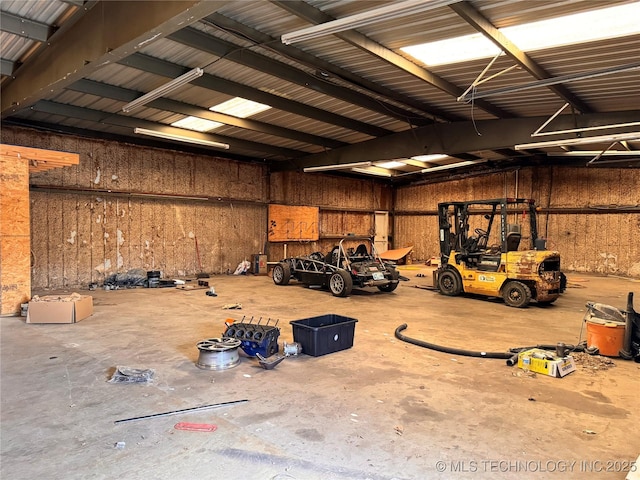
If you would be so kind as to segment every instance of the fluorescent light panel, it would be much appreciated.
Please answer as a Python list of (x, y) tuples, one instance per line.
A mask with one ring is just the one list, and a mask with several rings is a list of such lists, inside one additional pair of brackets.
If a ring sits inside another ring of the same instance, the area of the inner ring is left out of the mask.
[(427, 163), (434, 162), (448, 158), (448, 155), (444, 154), (430, 154), (426, 155), (422, 155), (416, 156), (411, 157), (412, 159)]
[(607, 143), (629, 140), (635, 140), (640, 139), (640, 132), (632, 132), (628, 133), (614, 134), (608, 135), (562, 139), (549, 141), (515, 145), (515, 150), (522, 150), (539, 148), (567, 146), (600, 143)]
[(385, 170), (381, 168), (377, 168), (372, 166), (373, 167), (357, 168), (353, 168), (351, 169), (353, 172), (366, 174), (371, 175), (387, 177), (391, 177), (392, 176), (391, 172), (385, 171)]
[(202, 139), (195, 138), (181, 135), (168, 133), (159, 131), (141, 128), (135, 128), (133, 133), (171, 140), (176, 140), (182, 142), (195, 144), (208, 146), (225, 149), (230, 149), (228, 144)]
[(407, 166), (407, 164), (401, 161), (387, 161), (389, 162), (376, 163), (375, 166), (380, 168), (391, 169), (401, 168)]
[(433, 167), (426, 168), (420, 171), (420, 173), (426, 173), (444, 170), (453, 169), (485, 162), (487, 161), (483, 159), (481, 160), (473, 160), (454, 163), (445, 165), (441, 165)]
[(223, 125), (222, 123), (217, 122), (192, 116), (189, 116), (175, 122), (171, 123), (171, 126), (192, 130), (200, 132), (207, 132)]
[(125, 112), (129, 112), (146, 104), (158, 98), (162, 97), (195, 79), (202, 76), (204, 72), (202, 68), (196, 68), (188, 72), (161, 86), (125, 105), (122, 109)]
[(357, 28), (382, 21), (390, 20), (452, 4), (461, 0), (407, 0), (400, 2), (394, 2), (385, 6), (309, 27), (280, 36), (283, 44), (289, 44), (314, 39), (323, 36)]
[[(611, 38), (616, 38), (640, 33), (640, 1), (629, 4), (590, 11), (499, 29), (502, 33), (520, 49), (526, 52)], [(459, 37), (402, 48), (400, 49), (429, 66), (445, 65), (459, 62), (494, 57), (501, 50), (480, 33)]]
[(341, 164), (327, 165), (311, 167), (307, 167), (302, 170), (306, 173), (311, 172), (327, 171), (336, 170), (350, 169), (354, 167), (372, 166), (372, 161), (363, 161), (361, 162), (357, 162)]
[(640, 150), (636, 151), (631, 151), (609, 150), (604, 152), (600, 151), (573, 151), (557, 153), (547, 153), (548, 156), (594, 156), (598, 155), (603, 156), (640, 156)]
[[(234, 116), (240, 118), (245, 118), (271, 108), (270, 106), (238, 97), (229, 100), (209, 108), (209, 110)], [(225, 124), (193, 116), (189, 116), (170, 124), (173, 126), (201, 132), (207, 132), (220, 127)]]
[(230, 115), (241, 118), (246, 118), (271, 108), (270, 106), (239, 97), (234, 98), (212, 107), (209, 110)]

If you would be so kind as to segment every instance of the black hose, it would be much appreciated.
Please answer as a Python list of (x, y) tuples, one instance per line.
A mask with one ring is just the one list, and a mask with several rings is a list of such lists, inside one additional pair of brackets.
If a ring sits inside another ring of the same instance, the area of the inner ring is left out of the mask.
[[(556, 350), (557, 345), (544, 345), (544, 344), (526, 347), (510, 348), (508, 352), (490, 352), (476, 351), (447, 347), (430, 343), (420, 340), (405, 336), (401, 332), (407, 328), (407, 324), (402, 324), (395, 329), (395, 337), (402, 341), (416, 345), (425, 348), (451, 354), (464, 356), (497, 359), (505, 359), (508, 366), (512, 366), (518, 363), (518, 354), (523, 351), (535, 348), (545, 350)], [(585, 345), (565, 345), (566, 351), (585, 351)]]
[(408, 337), (400, 333), (407, 328), (407, 324), (401, 324), (395, 331), (395, 335), (398, 339), (415, 345), (434, 350), (446, 353), (474, 357), (501, 359), (511, 359), (515, 352), (487, 352), (475, 351), (446, 347), (426, 342)]

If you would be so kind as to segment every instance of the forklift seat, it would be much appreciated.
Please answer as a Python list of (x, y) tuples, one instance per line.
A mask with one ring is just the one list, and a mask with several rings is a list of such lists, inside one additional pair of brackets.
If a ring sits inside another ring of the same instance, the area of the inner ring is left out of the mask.
[(506, 252), (513, 251), (517, 251), (519, 247), (520, 239), (521, 241), (520, 225), (514, 224), (508, 224), (508, 232), (506, 238)]

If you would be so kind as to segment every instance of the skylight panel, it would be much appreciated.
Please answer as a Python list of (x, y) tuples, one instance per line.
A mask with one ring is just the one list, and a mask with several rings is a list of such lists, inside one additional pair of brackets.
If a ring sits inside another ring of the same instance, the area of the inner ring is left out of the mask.
[[(612, 38), (617, 38), (640, 33), (640, 1), (631, 4), (612, 7), (554, 18), (500, 29), (501, 32), (522, 51), (533, 51)], [(469, 35), (402, 48), (405, 52), (429, 66), (435, 66), (493, 57), (501, 50), (480, 33)]]
[(179, 127), (196, 131), (202, 132), (206, 132), (219, 127), (223, 125), (222, 123), (212, 121), (192, 116), (189, 116), (182, 119), (172, 123), (171, 125), (175, 127)]
[(444, 154), (429, 154), (427, 155), (423, 155), (411, 157), (412, 159), (424, 162), (434, 162), (448, 158), (448, 155)]
[[(230, 115), (241, 118), (245, 118), (271, 108), (270, 106), (251, 101), (240, 97), (236, 97), (212, 107), (209, 110)], [(225, 124), (208, 120), (193, 116), (189, 116), (170, 124), (174, 126), (201, 132), (207, 132), (220, 127)]]
[(407, 165), (403, 162), (399, 161), (389, 161), (387, 162), (381, 163), (377, 163), (376, 166), (381, 168), (390, 169), (394, 169), (404, 167)]
[(271, 108), (270, 106), (266, 105), (239, 97), (234, 98), (210, 108), (210, 110), (217, 112), (235, 116), (241, 118), (246, 118)]

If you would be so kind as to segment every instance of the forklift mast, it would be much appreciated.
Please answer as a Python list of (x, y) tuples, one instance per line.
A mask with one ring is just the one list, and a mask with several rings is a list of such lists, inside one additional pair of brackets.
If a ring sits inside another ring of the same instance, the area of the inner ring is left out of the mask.
[[(469, 221), (470, 215), (483, 213), (488, 222), (485, 233), (487, 237), (491, 234), (494, 222), (498, 216), (499, 236), (501, 251), (507, 251), (507, 238), (509, 231), (508, 214), (521, 213), (528, 216), (530, 235), (530, 249), (541, 250), (545, 248), (544, 240), (538, 238), (535, 201), (531, 199), (517, 198), (499, 198), (501, 199), (482, 200), (462, 202), (444, 202), (438, 204), (439, 230), (439, 240), (441, 256), (441, 264), (446, 264), (452, 250), (458, 253), (465, 254), (469, 253), (474, 243), (473, 238), (469, 233)], [(473, 212), (472, 208), (486, 206), (486, 211)]]

